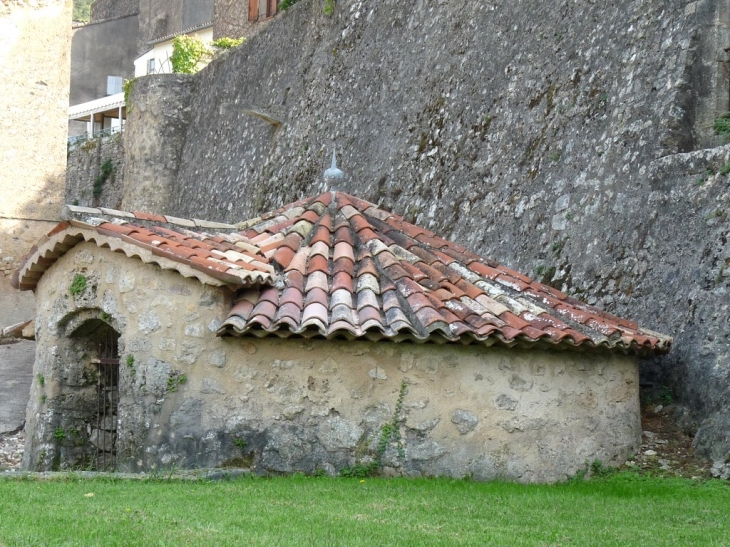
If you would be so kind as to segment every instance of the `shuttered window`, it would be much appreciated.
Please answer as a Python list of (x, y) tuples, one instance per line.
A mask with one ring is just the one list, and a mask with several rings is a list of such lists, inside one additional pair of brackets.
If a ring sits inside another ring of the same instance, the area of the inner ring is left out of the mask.
[(277, 12), (278, 0), (249, 0), (249, 21), (258, 21), (258, 20), (274, 16)]

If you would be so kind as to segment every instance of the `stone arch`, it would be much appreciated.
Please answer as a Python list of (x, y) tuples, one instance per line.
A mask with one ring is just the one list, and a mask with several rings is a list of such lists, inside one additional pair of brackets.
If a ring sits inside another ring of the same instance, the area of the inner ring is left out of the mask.
[(51, 468), (77, 468), (101, 470), (110, 470), (116, 467), (117, 412), (119, 399), (119, 356), (121, 340), (121, 331), (115, 319), (98, 309), (86, 309), (70, 315), (59, 323), (57, 383), (53, 403), (56, 418), (52, 434), (55, 447)]

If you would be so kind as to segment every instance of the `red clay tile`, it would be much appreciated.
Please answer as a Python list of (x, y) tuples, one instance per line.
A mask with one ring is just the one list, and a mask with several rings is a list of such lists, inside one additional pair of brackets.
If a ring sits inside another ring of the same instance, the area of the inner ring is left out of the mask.
[(307, 262), (309, 257), (309, 247), (303, 247), (294, 255), (286, 268), (286, 272), (293, 271), (299, 271), (302, 275), (306, 273)]
[(459, 279), (454, 285), (463, 291), (471, 298), (475, 300), (481, 296), (486, 294), (485, 291), (463, 279)]
[(358, 310), (358, 316), (359, 324), (362, 325), (368, 321), (376, 321), (382, 325), (383, 318), (377, 308), (370, 306), (366, 306)]
[(564, 301), (568, 296), (564, 293), (552, 287), (545, 285), (540, 284), (536, 282), (532, 282), (531, 286), (539, 291), (539, 292), (544, 293), (553, 298), (557, 300)]
[(364, 289), (357, 293), (357, 309), (363, 308), (367, 306), (378, 308), (380, 307), (377, 296), (373, 291), (368, 289)]
[(594, 330), (599, 332), (605, 336), (609, 337), (620, 331), (616, 327), (611, 325), (604, 321), (598, 320), (594, 318), (591, 318), (586, 321), (586, 326)]
[(370, 274), (375, 276), (379, 276), (379, 271), (376, 266), (372, 258), (367, 258), (360, 261), (356, 264), (357, 276), (365, 275), (366, 274)]
[(354, 244), (354, 240), (352, 235), (350, 225), (343, 225), (336, 229), (334, 240), (334, 244), (342, 243), (346, 243), (352, 246)]
[(528, 289), (530, 285), (512, 276), (502, 273), (497, 277), (496, 281), (503, 285), (507, 286), (517, 291), (522, 292)]
[(332, 292), (341, 289), (345, 289), (353, 293), (353, 285), (352, 276), (345, 272), (339, 272), (333, 276), (332, 287)]
[(358, 237), (362, 243), (367, 243), (367, 242), (379, 239), (379, 236), (370, 228), (364, 228), (357, 233)]
[(432, 308), (432, 305), (428, 298), (422, 293), (414, 293), (407, 297), (408, 304), (411, 309), (416, 312), (422, 308), (427, 307)]
[(341, 258), (334, 262), (331, 273), (335, 275), (342, 272), (347, 273), (350, 277), (354, 276), (354, 272), (355, 268), (353, 261), (348, 258)]
[(382, 308), (385, 312), (393, 308), (401, 308), (401, 303), (398, 297), (397, 291), (393, 290), (383, 292), (381, 295), (382, 301)]
[(229, 312), (228, 316), (234, 315), (239, 317), (245, 321), (250, 317), (250, 314), (254, 307), (254, 304), (246, 300), (240, 300), (235, 303)]
[(320, 225), (314, 232), (314, 234), (309, 243), (311, 245), (318, 242), (322, 242), (329, 245), (330, 241), (330, 236), (331, 236), (330, 232), (328, 228)]
[(396, 281), (404, 277), (410, 277), (408, 273), (399, 263), (394, 263), (384, 269), (390, 279), (393, 281)]
[(303, 306), (303, 296), (301, 291), (296, 288), (292, 287), (284, 288), (284, 290), (279, 301), (280, 305), (287, 304), (292, 304), (296, 305), (300, 310)]
[(336, 244), (334, 249), (333, 260), (337, 260), (341, 258), (350, 258), (354, 263), (355, 259), (353, 249), (351, 245), (345, 242), (341, 242)]
[(266, 317), (270, 322), (275, 317), (276, 313), (276, 306), (272, 303), (268, 301), (259, 301), (254, 308), (251, 313), (251, 318), (253, 319), (257, 316)]
[(403, 277), (395, 282), (397, 288), (401, 295), (407, 298), (414, 293), (423, 293), (423, 287), (411, 279), (407, 277)]
[(409, 248), (409, 252), (419, 257), (422, 261), (422, 262), (418, 264), (424, 263), (430, 265), (439, 262), (438, 258), (428, 251), (417, 245), (415, 245)]
[(416, 310), (416, 316), (423, 326), (427, 328), (437, 322), (445, 323), (444, 319), (437, 311), (430, 307), (425, 306)]
[(278, 321), (282, 320), (282, 318), (289, 318), (293, 320), (296, 325), (301, 318), (302, 312), (301, 308), (292, 303), (283, 303), (278, 309), (276, 319)]
[(420, 269), (406, 261), (401, 261), (401, 265), (406, 271), (411, 278), (420, 283), (420, 281), (429, 277)]
[(306, 293), (306, 297), (304, 302), (305, 306), (306, 306), (312, 303), (318, 303), (324, 306), (324, 307), (328, 307), (328, 301), (329, 299), (327, 291), (320, 288), (313, 288)]
[(529, 326), (529, 323), (517, 316), (513, 312), (507, 311), (499, 315), (499, 319), (500, 319), (506, 323), (511, 327), (520, 330), (525, 328)]
[(346, 321), (352, 325), (354, 325), (356, 322), (352, 308), (344, 304), (338, 304), (332, 308), (330, 316), (329, 322), (334, 323), (338, 321)]
[(431, 266), (442, 274), (450, 283), (455, 284), (461, 279), (461, 275), (456, 272), (456, 271), (440, 262), (434, 262)]
[(279, 304), (279, 292), (276, 288), (272, 287), (264, 287), (259, 294), (259, 302), (267, 301), (275, 305)]
[(329, 268), (328, 267), (328, 262), (326, 258), (320, 254), (310, 257), (307, 267), (307, 272), (310, 276), (314, 272), (327, 272)]
[(284, 283), (286, 287), (291, 287), (295, 288), (301, 292), (304, 292), (305, 282), (305, 277), (298, 271), (287, 271), (283, 277)]
[(289, 247), (280, 247), (274, 254), (271, 258), (272, 261), (278, 263), (283, 270), (287, 268), (291, 262), (295, 254)]
[(314, 302), (305, 306), (302, 317), (302, 325), (304, 326), (308, 321), (315, 320), (320, 321), (325, 328), (329, 321), (329, 316), (327, 308), (318, 302)]
[(469, 268), (481, 276), (493, 280), (495, 280), (500, 273), (500, 271), (485, 264), (478, 262), (472, 262), (469, 264)]

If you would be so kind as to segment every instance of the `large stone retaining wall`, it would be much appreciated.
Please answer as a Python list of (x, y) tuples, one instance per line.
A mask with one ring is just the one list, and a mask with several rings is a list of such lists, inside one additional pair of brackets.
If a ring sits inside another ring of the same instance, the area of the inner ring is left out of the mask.
[(162, 97), (176, 108), (140, 108), (130, 115), (130, 126), (144, 127), (150, 138), (127, 141), (129, 154), (142, 154), (155, 136), (169, 131), (184, 110), (189, 121), (171, 132), (169, 188), (151, 191), (160, 179), (141, 167), (125, 180), (143, 200), (128, 199), (127, 209), (141, 206), (171, 214), (236, 222), (323, 189), (320, 177), (335, 143), (349, 178), (341, 187), (480, 252), (610, 311), (676, 337), (671, 355), (643, 365), (647, 382), (670, 384), (688, 430), (697, 431), (700, 451), (722, 462), (730, 452), (728, 429), (730, 373), (728, 314), (723, 303), (728, 286), (728, 224), (724, 137), (713, 135), (713, 121), (728, 108), (728, 28), (730, 4), (724, 0), (650, 2), (623, 0), (612, 4), (562, 1), (546, 5), (533, 2), (416, 2), (339, 0), (333, 16), (324, 15), (322, 0), (302, 0), (277, 18), (263, 31), (188, 81), (161, 77), (139, 80), (133, 100), (141, 105), (160, 105)]
[[(36, 470), (93, 466), (97, 440), (94, 331), (108, 323), (121, 334), (119, 412), (108, 432), (116, 425), (118, 469), (138, 471), (196, 467), (243, 466), (260, 473), (337, 471), (373, 460), (387, 423), (394, 426), (382, 461), (386, 472), (395, 474), (510, 479), (526, 482), (563, 480), (589, 461), (620, 463), (640, 446), (637, 359), (600, 352), (521, 350), (497, 347), (327, 340), (216, 337), (214, 333), (232, 303), (228, 291), (84, 242), (59, 259), (39, 282), (38, 355), (28, 417), (25, 467)], [(87, 280), (85, 291), (72, 294), (69, 287), (79, 274)]]

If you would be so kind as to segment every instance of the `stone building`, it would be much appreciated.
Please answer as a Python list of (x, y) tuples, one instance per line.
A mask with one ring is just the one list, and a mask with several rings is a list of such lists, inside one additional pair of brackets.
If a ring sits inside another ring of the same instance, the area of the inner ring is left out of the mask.
[(258, 473), (337, 471), (356, 465), (379, 467), (392, 474), (512, 479), (527, 482), (556, 481), (575, 473), (588, 461), (620, 463), (640, 446), (638, 357), (666, 353), (672, 340), (583, 303), (348, 194), (333, 191), (299, 201), (253, 220), (235, 225), (157, 215), (68, 206), (63, 221), (31, 249), (14, 278), (16, 288), (34, 290), (40, 303), (36, 320), (38, 349), (27, 419), (24, 468), (38, 470), (92, 466), (135, 471), (177, 467), (247, 466)]
[[(34, 300), (31, 293), (20, 293), (11, 287), (10, 278), (30, 245), (57, 224), (63, 200), (69, 84), (69, 48), (71, 36), (71, 0), (3, 0), (0, 4), (0, 163), (0, 312), (0, 331), (17, 333), (17, 329), (4, 329), (35, 317)], [(0, 433), (16, 429), (23, 424), (34, 357), (33, 341), (16, 339), (8, 340), (0, 336)]]

